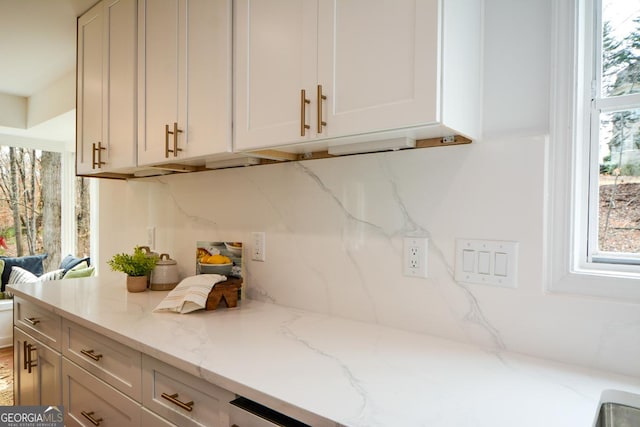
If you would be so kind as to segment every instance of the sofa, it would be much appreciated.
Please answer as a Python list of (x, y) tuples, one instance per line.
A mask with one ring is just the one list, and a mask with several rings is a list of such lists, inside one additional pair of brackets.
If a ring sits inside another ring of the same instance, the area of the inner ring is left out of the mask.
[(14, 257), (0, 256), (1, 282), (1, 290), (4, 297), (10, 297), (5, 291), (6, 284), (13, 284), (28, 283), (39, 281), (67, 279), (93, 276), (95, 272), (95, 267), (90, 265), (90, 257), (76, 257), (72, 255), (67, 255), (61, 262), (58, 268), (52, 271), (44, 272), (43, 261), (47, 258), (47, 254), (37, 254), (18, 257)]

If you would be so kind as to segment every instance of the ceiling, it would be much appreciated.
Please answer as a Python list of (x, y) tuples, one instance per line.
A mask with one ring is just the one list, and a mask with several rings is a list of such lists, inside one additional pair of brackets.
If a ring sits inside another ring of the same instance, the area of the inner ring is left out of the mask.
[[(0, 93), (28, 97), (42, 90), (75, 68), (76, 44), (76, 18), (90, 8), (98, 0), (0, 0), (0, 56), (2, 64), (0, 68)], [(0, 133), (19, 135), (27, 137), (56, 139), (60, 137), (55, 133), (59, 131), (74, 132), (74, 126), (69, 130), (69, 114), (61, 118), (62, 123), (58, 126), (54, 123), (47, 123), (27, 130), (19, 129), (0, 128)]]

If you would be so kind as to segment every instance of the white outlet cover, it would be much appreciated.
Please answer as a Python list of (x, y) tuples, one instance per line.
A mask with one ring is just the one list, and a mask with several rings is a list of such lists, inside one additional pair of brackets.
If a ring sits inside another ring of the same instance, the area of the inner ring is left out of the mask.
[(265, 262), (266, 240), (266, 236), (265, 232), (253, 232), (252, 235), (253, 244), (252, 249), (252, 260), (256, 261)]
[(409, 236), (404, 238), (403, 245), (402, 261), (403, 265), (403, 275), (410, 277), (428, 278), (428, 238), (422, 237), (413, 237)]

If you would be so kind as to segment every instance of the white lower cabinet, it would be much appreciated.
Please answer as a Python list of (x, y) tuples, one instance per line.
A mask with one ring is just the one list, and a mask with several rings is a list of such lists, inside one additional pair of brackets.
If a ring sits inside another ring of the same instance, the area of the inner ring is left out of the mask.
[(143, 405), (153, 412), (178, 425), (183, 426), (229, 427), (228, 403), (235, 398), (234, 394), (215, 385), (148, 356), (142, 355), (142, 369)]
[(14, 404), (22, 406), (45, 405), (57, 406), (62, 404), (61, 391), (61, 354), (17, 328), (14, 328)]
[(65, 426), (87, 426), (118, 427), (141, 426), (141, 407), (139, 403), (129, 398), (97, 378), (67, 359), (63, 359), (63, 403), (65, 411)]
[(62, 404), (61, 387), (61, 317), (40, 306), (15, 296), (13, 313), (14, 333), (14, 405), (48, 405), (57, 406)]

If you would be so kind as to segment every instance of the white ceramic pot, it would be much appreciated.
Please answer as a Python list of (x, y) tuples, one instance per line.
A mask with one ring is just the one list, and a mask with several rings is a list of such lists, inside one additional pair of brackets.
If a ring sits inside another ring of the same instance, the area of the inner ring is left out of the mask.
[(150, 288), (152, 290), (172, 290), (180, 281), (177, 263), (176, 261), (170, 258), (169, 254), (163, 253), (158, 260), (154, 269), (151, 273)]

